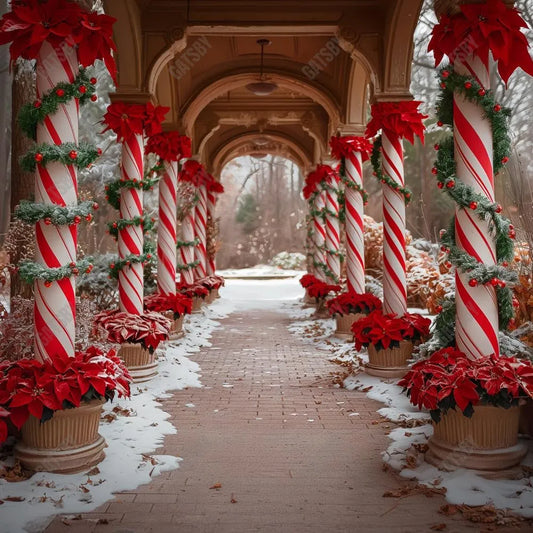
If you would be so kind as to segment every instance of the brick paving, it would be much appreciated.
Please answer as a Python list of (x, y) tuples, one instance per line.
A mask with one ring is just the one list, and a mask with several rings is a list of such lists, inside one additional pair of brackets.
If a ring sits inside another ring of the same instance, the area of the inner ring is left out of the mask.
[(213, 334), (212, 346), (191, 357), (201, 365), (203, 388), (178, 391), (162, 404), (179, 433), (165, 437), (164, 446), (156, 453), (177, 455), (183, 458), (179, 469), (159, 475), (151, 483), (117, 495), (115, 499), (67, 526), (58, 515), (46, 530), (50, 533), (73, 531), (77, 533), (197, 532), (238, 533), (261, 531), (270, 533), (345, 532), (423, 532), (443, 523), (447, 532), (480, 531), (479, 526), (463, 520), (438, 514), (438, 508), (446, 502), (442, 496), (415, 495), (402, 498), (384, 498), (383, 493), (406, 485), (406, 481), (383, 469), (381, 453), (388, 445), (387, 433), (392, 426), (375, 413), (381, 405), (359, 392), (350, 392), (334, 387), (332, 377), (340, 368), (326, 360), (326, 354), (301, 341), (287, 330), (290, 318), (275, 312), (260, 310), (231, 314)]

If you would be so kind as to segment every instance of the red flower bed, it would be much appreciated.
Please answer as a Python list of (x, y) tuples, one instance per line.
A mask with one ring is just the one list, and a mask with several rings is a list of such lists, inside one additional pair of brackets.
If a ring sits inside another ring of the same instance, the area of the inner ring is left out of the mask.
[(168, 339), (171, 322), (166, 318), (158, 313), (150, 311), (146, 312), (142, 315), (136, 315), (116, 310), (111, 311), (102, 311), (95, 317), (94, 324), (96, 328), (100, 327), (107, 332), (107, 341), (118, 344), (129, 343), (139, 343), (146, 349), (153, 353), (161, 341)]
[(480, 403), (508, 408), (518, 403), (520, 397), (533, 397), (533, 365), (528, 361), (521, 361), (513, 357), (497, 356), (493, 355), (474, 360), (468, 359), (464, 353), (453, 348), (445, 348), (436, 352), (428, 359), (415, 363), (412, 368), (398, 384), (406, 390), (412, 404), (429, 409), (434, 422), (439, 422), (441, 414), (457, 407), (468, 417), (472, 416), (474, 410), (473, 406)]
[(195, 284), (189, 285), (183, 282), (178, 282), (176, 286), (177, 291), (191, 298), (195, 297), (199, 297), (203, 299), (209, 294), (209, 290), (204, 286), (196, 282)]
[(377, 297), (370, 293), (359, 294), (350, 292), (344, 292), (325, 303), (331, 316), (338, 314), (342, 316), (348, 314), (363, 313), (367, 315), (371, 312), (382, 307), (382, 303)]
[(429, 335), (430, 320), (417, 314), (410, 314), (408, 313), (401, 317), (393, 314), (383, 314), (381, 310), (375, 310), (367, 316), (355, 322), (352, 326), (356, 349), (359, 350), (364, 346), (366, 347), (371, 344), (375, 346), (377, 350), (398, 347), (402, 340), (409, 340), (415, 342), (424, 338)]
[(174, 315), (174, 320), (185, 314), (190, 314), (192, 311), (192, 298), (182, 294), (168, 295), (156, 293), (149, 296), (145, 297), (144, 302), (145, 309), (156, 312), (172, 311)]
[[(74, 357), (58, 356), (51, 362), (42, 363), (34, 359), (21, 359), (15, 362), (7, 362), (0, 365), (0, 417), (4, 418), (8, 417), (19, 430), (31, 414), (43, 422), (49, 420), (56, 411), (80, 406), (81, 402), (96, 399), (112, 400), (116, 392), (121, 397), (127, 397), (130, 393), (129, 385), (131, 380), (128, 372), (114, 350), (110, 350), (107, 354), (97, 347), (90, 347), (84, 352), (77, 352)], [(5, 437), (4, 420), (0, 420), (0, 440)]]

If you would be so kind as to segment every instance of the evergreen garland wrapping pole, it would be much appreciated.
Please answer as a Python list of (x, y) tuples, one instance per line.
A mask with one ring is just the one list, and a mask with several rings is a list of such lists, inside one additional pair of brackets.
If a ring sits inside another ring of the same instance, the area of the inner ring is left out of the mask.
[[(383, 251), (383, 313), (404, 316), (407, 311), (405, 248), (405, 205), (409, 198), (405, 192), (402, 137), (405, 137), (413, 143), (415, 133), (422, 139), (424, 127), (422, 123), (423, 116), (417, 110), (419, 102), (408, 101), (404, 102), (380, 102), (372, 105), (372, 119), (367, 126), (366, 135), (372, 137), (381, 129), (383, 169), (383, 229), (384, 234)], [(379, 141), (374, 143), (375, 150), (379, 149)]]
[(346, 258), (347, 288), (348, 292), (361, 294), (365, 292), (364, 231), (363, 224), (364, 206), (367, 202), (367, 195), (363, 188), (363, 162), (368, 160), (371, 144), (363, 137), (348, 136), (344, 137), (331, 137), (330, 144), (333, 157), (341, 160), (341, 179), (345, 186), (345, 216), (346, 238)]
[(198, 245), (194, 248), (195, 259), (198, 263), (194, 271), (196, 279), (204, 279), (207, 275), (207, 186), (202, 184), (197, 188), (198, 202), (194, 209), (194, 230), (196, 239), (198, 239)]
[(326, 261), (324, 252), (326, 239), (326, 228), (323, 216), (325, 208), (325, 191), (317, 191), (310, 200), (310, 204), (312, 208), (314, 233), (313, 246), (313, 263), (315, 270), (315, 276), (322, 281), (326, 281), (325, 268), (326, 270)]
[(340, 179), (337, 173), (332, 171), (325, 182), (325, 207), (326, 237), (325, 241), (326, 253), (326, 261), (327, 269), (326, 274), (332, 283), (336, 284), (340, 282), (341, 269), (340, 246), (339, 202), (338, 199)]
[[(212, 190), (207, 189), (207, 206), (208, 220), (209, 218), (214, 226), (215, 214), (217, 198), (217, 194)], [(207, 263), (206, 267), (208, 276), (214, 276), (216, 272), (216, 267), (215, 256), (208, 253), (207, 256)]]
[(514, 228), (500, 213), (502, 209), (495, 201), (494, 176), (508, 160), (510, 145), (507, 122), (510, 112), (495, 101), (490, 89), (489, 52), (493, 57), (505, 84), (515, 69), (520, 68), (533, 76), (533, 61), (529, 53), (527, 40), (521, 30), (527, 26), (517, 10), (496, 0), (487, 3), (459, 6), (452, 12), (438, 13), (439, 23), (434, 27), (428, 49), (434, 53), (437, 66), (446, 55), (451, 63), (440, 71), (441, 94), (437, 109), (440, 127), (446, 124), (453, 127), (453, 139), (448, 139), (435, 147), (439, 151), (433, 172), (438, 180), (438, 187), (445, 190), (456, 203), (455, 215), (449, 230), (442, 235), (442, 248), (448, 255), (448, 261), (456, 267), (455, 278), (456, 287), (455, 300), (443, 303), (443, 309), (436, 320), (434, 334), (436, 346), (456, 344), (457, 349), (474, 359), (500, 354), (498, 331), (507, 327), (513, 317), (512, 294), (508, 286), (516, 281), (516, 276), (508, 270), (508, 263), (513, 257)]

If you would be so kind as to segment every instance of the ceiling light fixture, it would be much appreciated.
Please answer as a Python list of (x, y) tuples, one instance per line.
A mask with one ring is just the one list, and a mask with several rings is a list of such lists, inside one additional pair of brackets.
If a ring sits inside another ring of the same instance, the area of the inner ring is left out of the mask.
[(258, 96), (266, 96), (270, 94), (278, 88), (277, 84), (273, 82), (267, 81), (267, 79), (263, 72), (264, 62), (264, 47), (271, 44), (271, 41), (267, 39), (260, 39), (256, 41), (261, 47), (260, 72), (259, 81), (250, 83), (246, 85), (247, 90)]

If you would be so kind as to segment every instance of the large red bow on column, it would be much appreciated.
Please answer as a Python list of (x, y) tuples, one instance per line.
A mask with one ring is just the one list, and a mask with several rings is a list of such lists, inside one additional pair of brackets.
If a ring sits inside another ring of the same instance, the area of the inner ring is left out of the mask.
[(489, 49), (498, 63), (498, 70), (505, 84), (516, 68), (521, 68), (529, 74), (533, 76), (533, 61), (529, 54), (527, 38), (520, 29), (528, 27), (516, 8), (507, 6), (500, 0), (487, 0), (486, 3), (474, 4), (460, 4), (460, 13), (450, 16), (443, 14), (439, 22), (433, 29), (432, 36), (428, 46), (428, 51), (433, 51), (436, 66), (440, 63), (446, 54), (452, 62), (468, 54), (475, 54), (486, 62)]
[(422, 114), (418, 111), (419, 101), (403, 101), (399, 102), (380, 102), (373, 104), (371, 110), (372, 118), (368, 125), (365, 133), (367, 137), (372, 137), (376, 135), (381, 128), (413, 143), (415, 135), (419, 137), (423, 144), (425, 127), (422, 121), (428, 116)]
[(365, 137), (357, 136), (341, 136), (343, 137), (332, 136), (329, 143), (331, 150), (332, 156), (337, 159), (349, 157), (353, 152), (357, 151), (361, 152), (363, 162), (367, 160), (372, 150), (372, 144)]
[(331, 166), (327, 165), (319, 164), (314, 171), (311, 171), (307, 176), (305, 180), (305, 185), (303, 188), (303, 194), (305, 199), (308, 200), (318, 189), (318, 185), (324, 182), (331, 184), (340, 180), (336, 171)]

